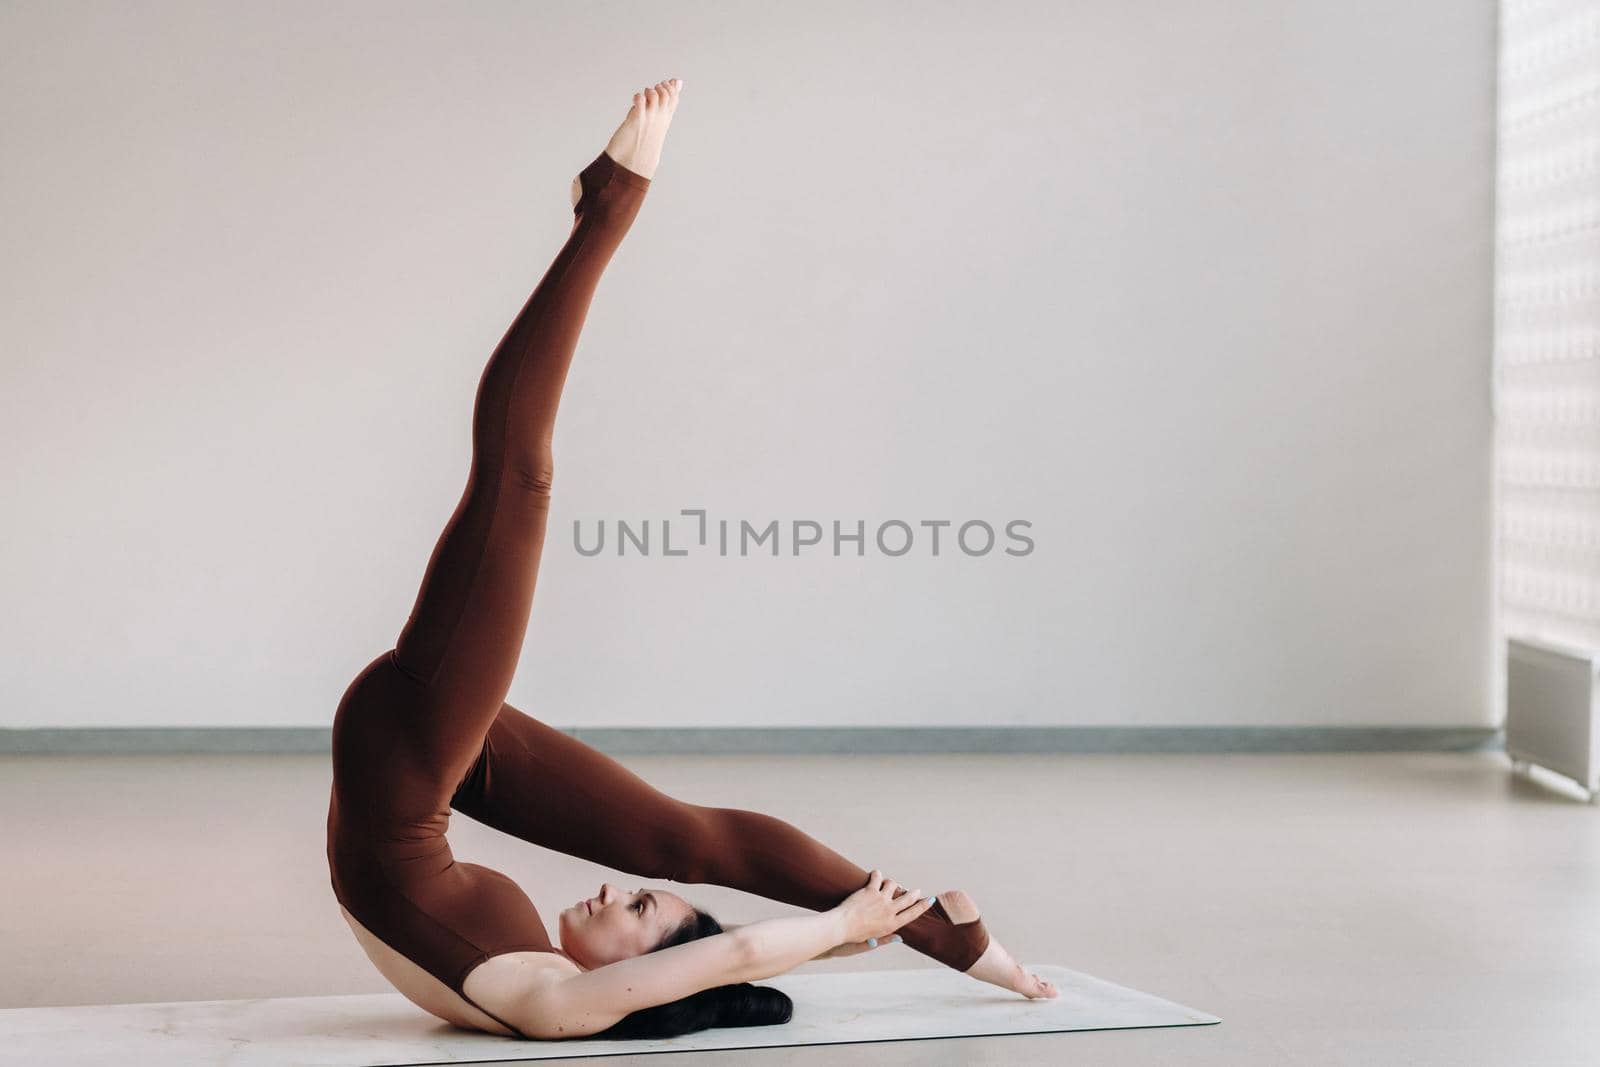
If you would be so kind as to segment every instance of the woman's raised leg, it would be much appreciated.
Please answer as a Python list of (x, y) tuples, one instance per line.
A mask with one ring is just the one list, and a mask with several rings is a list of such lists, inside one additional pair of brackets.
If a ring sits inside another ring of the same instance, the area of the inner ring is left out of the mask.
[[(868, 872), (783, 820), (752, 811), (694, 805), (659, 792), (615, 760), (506, 704), (491, 726), (481, 754), (450, 803), (463, 814), (532, 843), (642, 877), (721, 885), (818, 911), (834, 907), (866, 882)], [(953, 923), (940, 903), (899, 931), (906, 945), (964, 972), (985, 952), (990, 940), (981, 919)]]
[(472, 462), (465, 491), (433, 551), (413, 609), (393, 652), (394, 665), (428, 690), (427, 714), (413, 726), (421, 749), (412, 756), (427, 763), (429, 772), (454, 785), (471, 765), (510, 687), (526, 631), (547, 524), (552, 476), (551, 440), (559, 399), (586, 315), (603, 271), (627, 233), (648, 191), (649, 177), (625, 166), (609, 152), (653, 172), (679, 87), (675, 80), (636, 94), (631, 109), (608, 146), (580, 173), (581, 192), (570, 236), (493, 353), (478, 383), (472, 426)]

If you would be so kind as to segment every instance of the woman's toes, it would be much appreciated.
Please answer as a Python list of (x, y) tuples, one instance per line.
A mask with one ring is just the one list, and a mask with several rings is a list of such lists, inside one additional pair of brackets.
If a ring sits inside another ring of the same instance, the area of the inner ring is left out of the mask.
[(675, 109), (675, 99), (667, 90), (667, 81), (634, 92), (628, 113), (607, 144), (605, 152), (617, 163), (647, 180), (652, 178), (659, 163), (664, 140)]

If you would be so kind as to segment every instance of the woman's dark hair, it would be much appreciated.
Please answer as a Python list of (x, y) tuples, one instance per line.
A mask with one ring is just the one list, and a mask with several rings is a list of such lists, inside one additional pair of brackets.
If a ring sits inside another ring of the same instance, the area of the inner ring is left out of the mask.
[[(780, 990), (746, 983), (737, 983), (705, 989), (675, 1001), (634, 1011), (608, 1028), (592, 1036), (599, 1038), (651, 1038), (670, 1037), (716, 1027), (732, 1027), (783, 1024), (792, 1017), (793, 1000)], [(670, 932), (651, 951), (656, 951), (724, 932), (723, 928), (711, 915), (696, 909), (694, 915)]]

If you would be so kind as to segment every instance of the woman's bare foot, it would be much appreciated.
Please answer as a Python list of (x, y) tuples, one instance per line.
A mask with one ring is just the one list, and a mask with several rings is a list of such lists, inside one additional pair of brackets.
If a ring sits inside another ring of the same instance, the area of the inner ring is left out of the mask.
[[(964, 972), (975, 979), (993, 984), (1032, 999), (1057, 997), (1059, 990), (1053, 984), (1025, 970), (991, 934), (987, 948), (975, 963)], [(951, 890), (939, 895), (939, 902), (953, 923), (966, 923), (981, 917), (977, 907), (965, 891)]]
[[(634, 94), (630, 109), (621, 124), (611, 137), (604, 151), (615, 163), (647, 179), (652, 178), (658, 166), (667, 130), (676, 108), (684, 82), (674, 77)], [(572, 204), (576, 207), (583, 191), (577, 178), (572, 181)]]

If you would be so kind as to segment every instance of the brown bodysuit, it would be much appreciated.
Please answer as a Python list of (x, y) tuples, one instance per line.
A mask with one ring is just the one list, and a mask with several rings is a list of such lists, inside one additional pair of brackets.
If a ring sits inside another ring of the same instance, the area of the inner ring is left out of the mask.
[[(518, 661), (529, 617), (550, 506), (552, 433), (559, 397), (597, 283), (644, 201), (650, 182), (601, 153), (580, 175), (581, 192), (570, 237), (491, 356), (477, 389), (472, 428), (473, 455), (466, 489), (432, 553), (413, 611), (393, 647), (371, 660), (346, 689), (333, 722), (333, 781), (327, 823), (327, 852), (334, 895), (372, 934), (463, 996), (464, 979), (477, 964), (502, 952), (554, 950), (544, 925), (529, 897), (503, 873), (454, 858), (445, 836), (452, 809), (527, 841), (644, 878), (723, 885), (817, 911), (832, 908), (865, 883), (868, 872), (782, 820), (751, 811), (695, 805), (663, 795), (614, 760), (504, 703)], [(937, 905), (900, 931), (906, 944), (956, 969), (968, 969), (989, 943), (981, 920), (955, 925)]]

